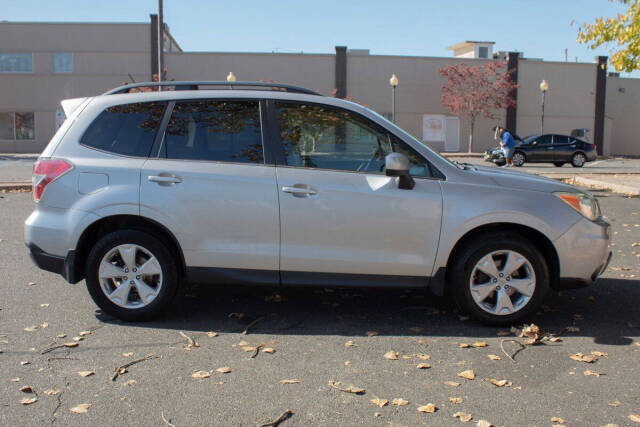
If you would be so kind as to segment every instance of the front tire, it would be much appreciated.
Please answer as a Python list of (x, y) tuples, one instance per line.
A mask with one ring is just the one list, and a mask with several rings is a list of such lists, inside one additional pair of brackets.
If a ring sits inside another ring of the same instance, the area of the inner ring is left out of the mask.
[(451, 280), (451, 292), (456, 305), (462, 310), (483, 323), (493, 325), (509, 325), (520, 321), (538, 308), (549, 288), (549, 270), (544, 258), (538, 249), (523, 236), (516, 233), (493, 233), (468, 242), (457, 254), (452, 265)]
[(572, 156), (571, 163), (573, 167), (583, 167), (586, 162), (586, 157), (583, 153), (577, 152), (579, 153), (576, 153)]
[(512, 161), (513, 165), (517, 167), (522, 167), (526, 160), (526, 158), (523, 152), (518, 151), (513, 154)]
[(123, 230), (110, 233), (98, 241), (89, 254), (86, 264), (86, 284), (93, 301), (105, 312), (124, 321), (149, 321), (163, 311), (175, 295), (177, 288), (177, 268), (166, 246), (154, 237), (144, 232), (135, 230)]

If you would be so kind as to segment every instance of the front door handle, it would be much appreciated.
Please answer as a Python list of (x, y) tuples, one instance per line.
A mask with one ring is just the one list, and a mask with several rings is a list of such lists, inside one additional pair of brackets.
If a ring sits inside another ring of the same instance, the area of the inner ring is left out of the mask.
[(296, 184), (292, 186), (283, 186), (282, 189), (283, 192), (291, 194), (296, 197), (307, 197), (318, 194), (316, 190), (306, 185), (302, 184)]
[(181, 183), (182, 179), (180, 177), (172, 176), (152, 175), (147, 177), (149, 182), (153, 182), (161, 184), (174, 184)]

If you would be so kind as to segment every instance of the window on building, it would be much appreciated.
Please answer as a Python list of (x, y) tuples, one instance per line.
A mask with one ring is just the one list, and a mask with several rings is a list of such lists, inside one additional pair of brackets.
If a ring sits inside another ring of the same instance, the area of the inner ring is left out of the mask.
[(0, 53), (0, 72), (5, 73), (29, 73), (33, 72), (33, 53)]
[(0, 112), (0, 140), (35, 140), (34, 112)]
[(478, 47), (478, 57), (481, 58), (488, 58), (488, 53), (489, 49), (488, 47), (484, 47), (480, 46), (482, 47)]
[(73, 73), (73, 53), (53, 53), (53, 67), (54, 73)]
[(414, 176), (429, 176), (429, 168), (425, 159), (405, 143), (391, 136), (383, 129), (363, 117), (349, 111), (317, 105), (292, 103), (277, 103), (277, 114), (283, 147), (288, 165), (311, 168), (384, 174), (385, 156), (392, 152), (400, 152), (408, 156), (411, 163), (410, 173)]
[(199, 101), (177, 102), (174, 108), (165, 133), (164, 146), (167, 158), (244, 163), (264, 163), (259, 104), (255, 101), (231, 101), (207, 100)]
[(147, 157), (150, 152), (165, 109), (166, 103), (162, 102), (150, 102), (148, 103), (138, 103), (119, 105), (107, 108), (91, 123), (81, 138), (80, 143), (87, 146), (112, 153), (138, 157)]

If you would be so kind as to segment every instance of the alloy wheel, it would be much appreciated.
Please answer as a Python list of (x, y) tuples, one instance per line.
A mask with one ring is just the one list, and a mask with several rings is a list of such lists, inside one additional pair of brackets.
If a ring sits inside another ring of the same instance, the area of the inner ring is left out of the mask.
[(98, 275), (100, 286), (106, 297), (113, 303), (121, 307), (129, 309), (141, 308), (150, 304), (157, 296), (161, 289), (163, 281), (162, 268), (156, 257), (150, 251), (143, 247), (135, 244), (123, 244), (115, 247), (106, 253), (99, 264)]
[(525, 160), (524, 155), (521, 153), (518, 152), (514, 154), (512, 158), (512, 161), (515, 166), (520, 166), (524, 164)]
[(584, 155), (581, 153), (575, 153), (572, 159), (572, 165), (578, 167), (582, 167), (584, 164), (586, 160)]
[(490, 253), (481, 258), (473, 268), (469, 282), (469, 288), (473, 299), (477, 306), (483, 310), (494, 315), (503, 316), (514, 314), (523, 308), (531, 300), (536, 288), (536, 278), (532, 264), (526, 257), (516, 251), (508, 250), (499, 250)]

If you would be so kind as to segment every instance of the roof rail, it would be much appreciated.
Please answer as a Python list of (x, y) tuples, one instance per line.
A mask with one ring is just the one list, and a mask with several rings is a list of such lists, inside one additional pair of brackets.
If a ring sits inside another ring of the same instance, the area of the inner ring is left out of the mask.
[(174, 90), (199, 90), (201, 86), (219, 86), (231, 89), (238, 87), (252, 87), (280, 89), (289, 92), (322, 96), (321, 94), (306, 88), (285, 84), (264, 82), (246, 81), (231, 82), (221, 81), (163, 81), (161, 82), (142, 82), (134, 83), (117, 87), (106, 92), (102, 95), (108, 95), (122, 93), (127, 93), (130, 89), (144, 87), (165, 87), (169, 86), (177, 88)]

